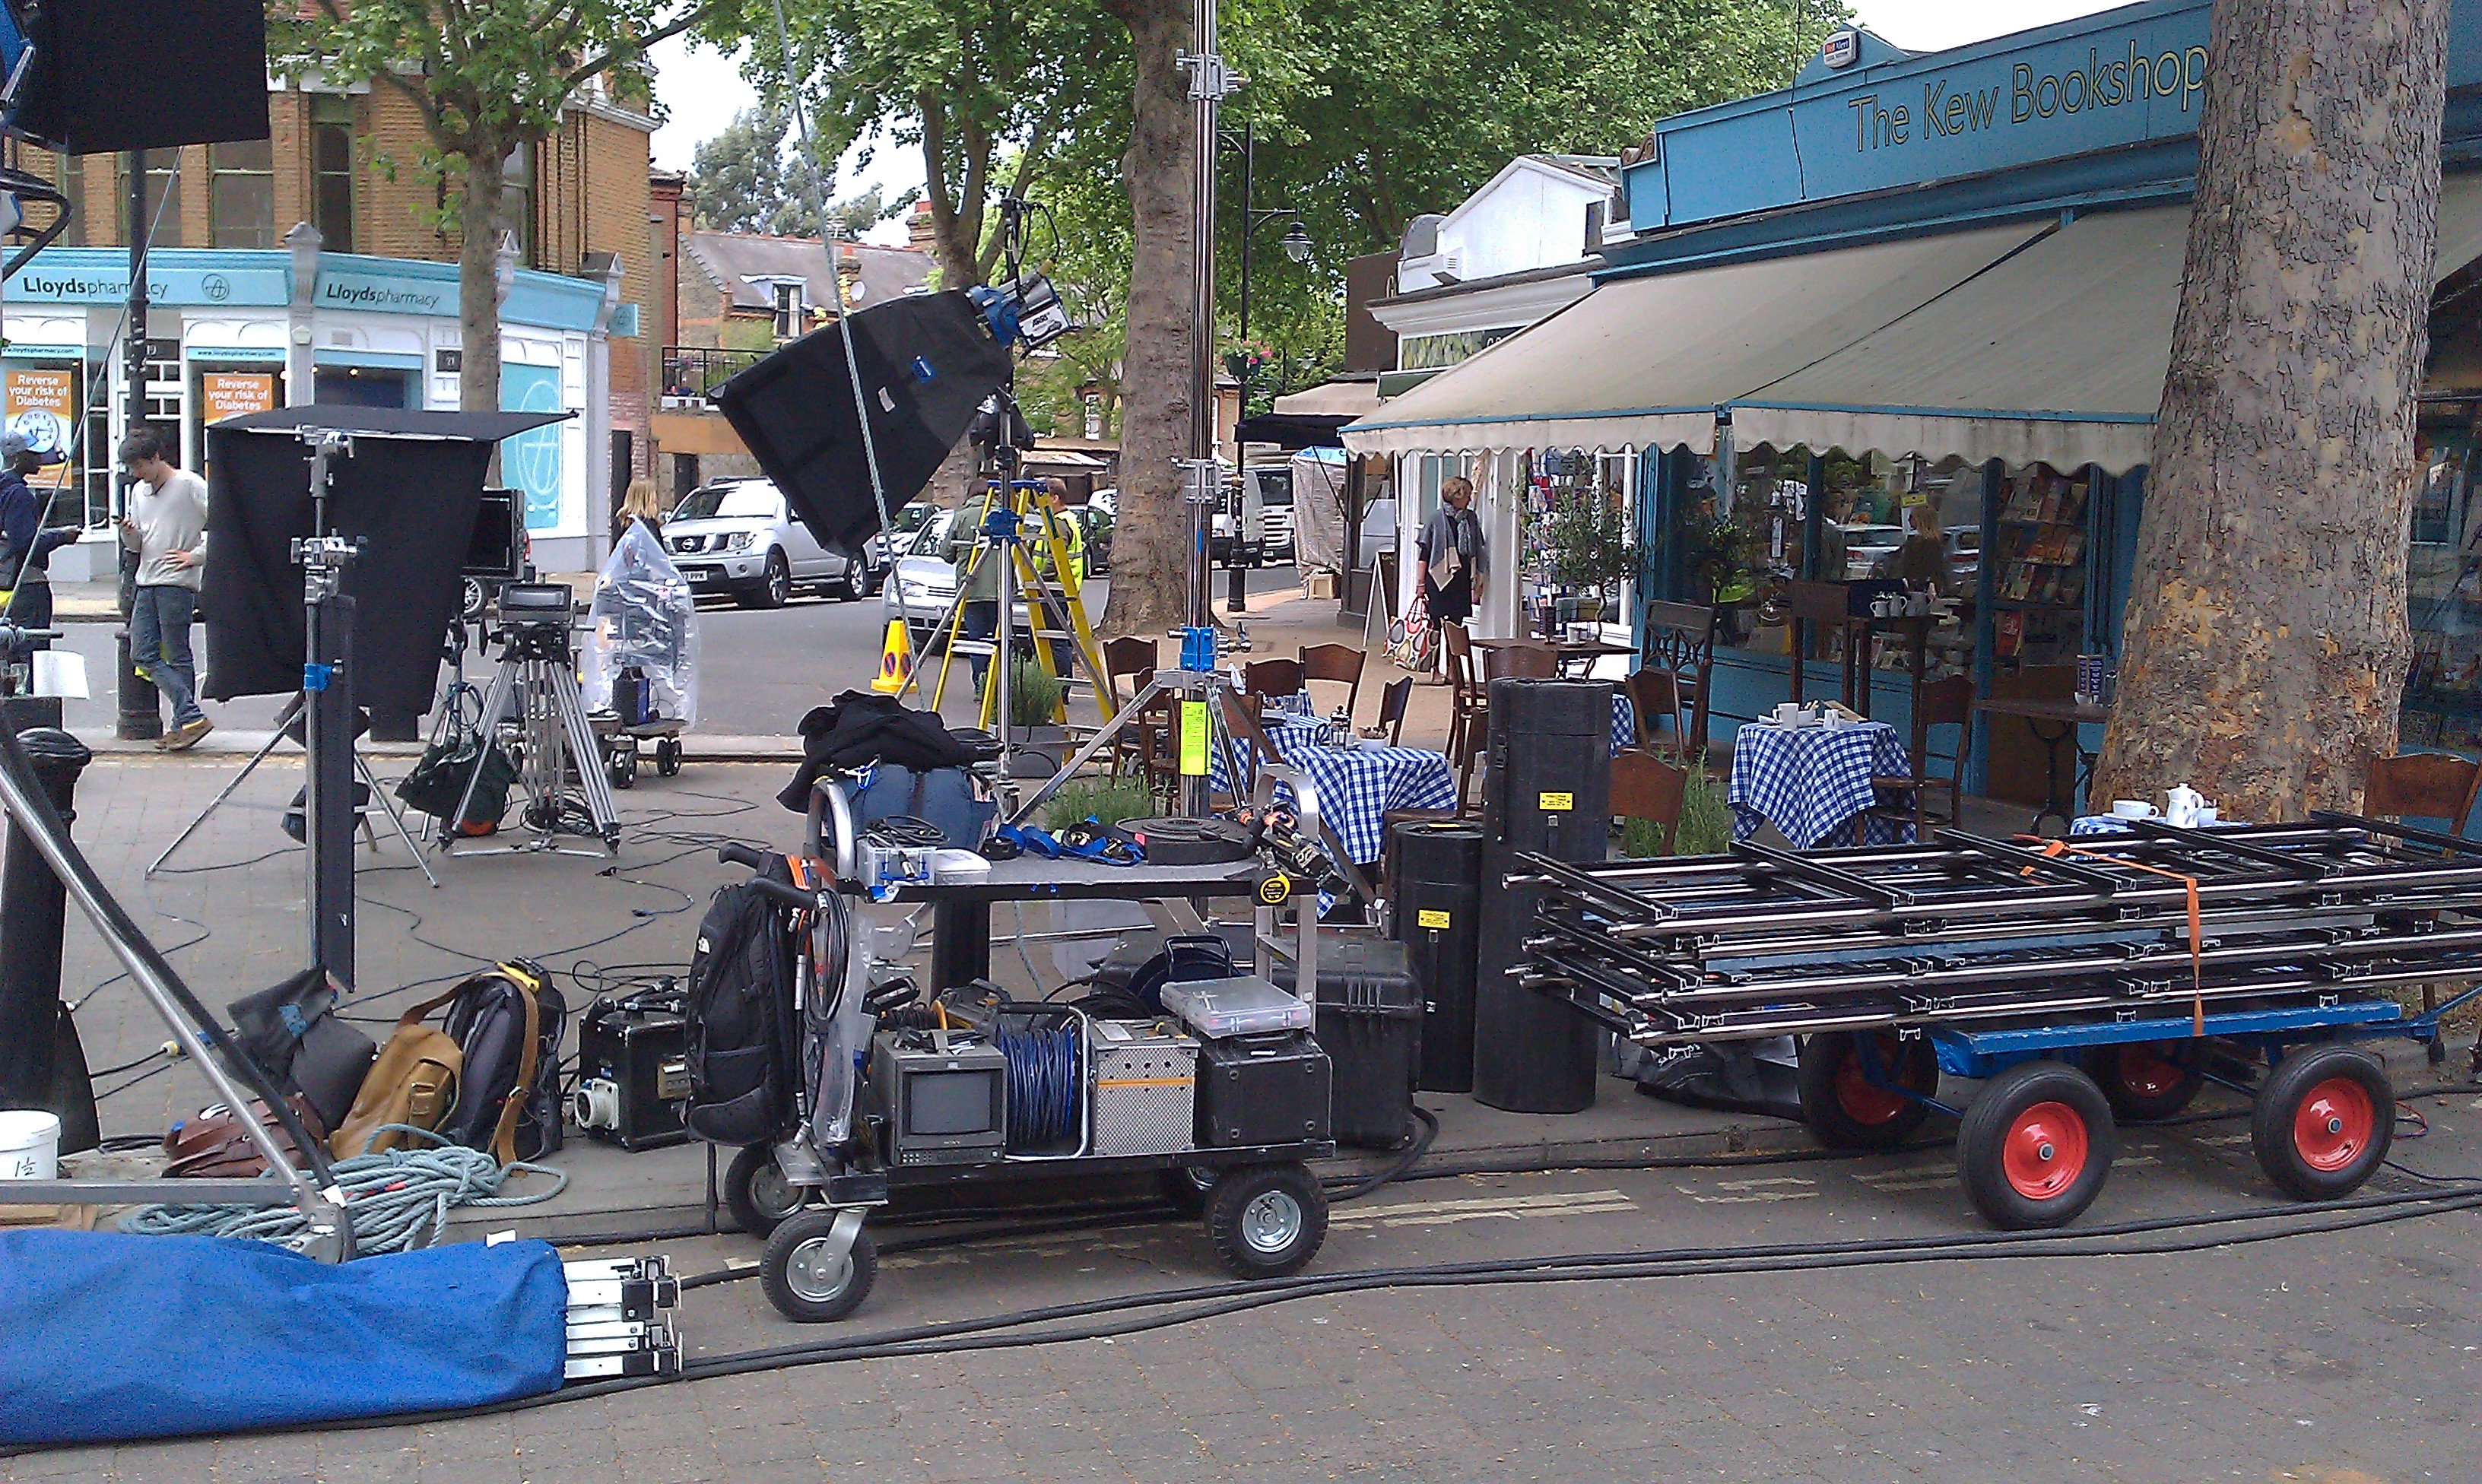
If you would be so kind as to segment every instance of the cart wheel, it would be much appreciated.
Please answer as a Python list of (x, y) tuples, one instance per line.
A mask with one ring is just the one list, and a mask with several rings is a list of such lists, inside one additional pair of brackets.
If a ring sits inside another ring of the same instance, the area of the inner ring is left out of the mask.
[(785, 1180), (767, 1144), (745, 1146), (733, 1159), (726, 1173), (724, 1195), (739, 1230), (763, 1238), (803, 1208), (804, 1192)]
[[(1886, 1149), (1901, 1144), (1918, 1129), (1931, 1111), (1927, 1105), (1891, 1088), (1874, 1084), (1864, 1074), (1854, 1032), (1833, 1031), (1809, 1035), (1799, 1049), (1797, 1080), (1803, 1120), (1822, 1144), (1841, 1149)], [(1936, 1053), (1926, 1037), (1902, 1041), (1891, 1032), (1875, 1031), (1871, 1033), (1883, 1079), (1926, 1099), (1937, 1092), (1939, 1072)]]
[(678, 739), (667, 737), (658, 742), (656, 751), (656, 768), (659, 775), (668, 778), (678, 774), (682, 760), (682, 745)]
[(815, 1209), (794, 1215), (776, 1228), (763, 1254), (760, 1271), (762, 1286), (771, 1303), (786, 1317), (804, 1323), (831, 1322), (847, 1316), (863, 1303), (876, 1278), (876, 1248), (867, 1231), (857, 1232), (851, 1251), (840, 1259), (831, 1254), (830, 1233), (842, 1212), (832, 1209)]
[(1220, 1259), (1234, 1275), (1250, 1280), (1287, 1276), (1307, 1266), (1321, 1246), (1328, 1223), (1328, 1203), (1322, 1186), (1303, 1163), (1240, 1166), (1221, 1175), (1208, 1194), (1204, 1223)]
[(610, 752), (607, 762), (607, 773), (614, 788), (624, 790), (633, 788), (638, 767), (638, 755), (634, 741), (626, 741), (624, 745), (618, 745)]
[(2203, 1070), (2194, 1064), (2183, 1064), (2164, 1054), (2165, 1048), (2158, 1042), (2090, 1047), (2081, 1061), (2086, 1072), (2099, 1083), (2118, 1121), (2148, 1122), (2171, 1118), (2187, 1106), (2205, 1083)]
[(2380, 1064), (2366, 1054), (2342, 1046), (2329, 1045), (2297, 1053), (2279, 1063), (2258, 1091), (2252, 1123), (2252, 1145), (2260, 1164), (2275, 1185), (2298, 1199), (2314, 1201), (2340, 1198), (2358, 1188), (2385, 1160), (2392, 1138), (2394, 1103), (2391, 1085)]
[(2065, 1063), (2040, 1059), (2018, 1063), (1993, 1078), (1965, 1116), (1957, 1138), (1960, 1181), (1975, 1208), (1994, 1225), (2006, 1230), (2058, 1227), (2077, 1217), (2098, 1195), (2108, 1173), (2116, 1140), (2110, 1105), (2090, 1076)]

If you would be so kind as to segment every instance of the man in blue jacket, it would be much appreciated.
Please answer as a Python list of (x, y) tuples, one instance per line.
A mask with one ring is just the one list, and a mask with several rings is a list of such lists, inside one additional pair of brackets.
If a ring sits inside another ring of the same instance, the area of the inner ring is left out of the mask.
[(28, 476), (48, 464), (61, 461), (61, 454), (35, 451), (19, 431), (0, 432), (0, 594), (8, 595), (3, 612), (21, 627), (47, 627), (51, 615), (46, 562), (52, 549), (77, 537), (75, 529), (52, 534), (42, 532), (43, 498), (28, 484)]

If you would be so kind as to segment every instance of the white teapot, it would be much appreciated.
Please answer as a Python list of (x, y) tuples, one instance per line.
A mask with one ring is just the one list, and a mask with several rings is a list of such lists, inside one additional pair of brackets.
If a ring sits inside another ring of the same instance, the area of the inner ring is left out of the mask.
[(2184, 784), (2173, 788), (2166, 793), (2165, 821), (2177, 828), (2194, 827), (2199, 821), (2200, 812), (2208, 802), (2201, 793)]

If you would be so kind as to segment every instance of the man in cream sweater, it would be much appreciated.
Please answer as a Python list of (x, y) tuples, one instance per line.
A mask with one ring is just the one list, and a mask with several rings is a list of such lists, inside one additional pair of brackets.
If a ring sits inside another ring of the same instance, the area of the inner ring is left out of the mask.
[(172, 702), (174, 725), (157, 743), (165, 751), (190, 749), (213, 729), (198, 706), (190, 638), (205, 560), (206, 483), (197, 475), (174, 467), (167, 457), (166, 440), (156, 430), (143, 427), (126, 435), (119, 450), (121, 468), (135, 482), (119, 530), (122, 545), (138, 554), (139, 567), (131, 616), (132, 662)]

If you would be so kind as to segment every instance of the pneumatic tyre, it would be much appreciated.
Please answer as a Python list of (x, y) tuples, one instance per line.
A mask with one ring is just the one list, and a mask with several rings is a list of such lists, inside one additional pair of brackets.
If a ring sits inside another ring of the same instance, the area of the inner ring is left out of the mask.
[(2117, 1142), (2111, 1109), (2099, 1087), (2081, 1070), (2061, 1062), (2039, 1059), (2017, 1063), (1993, 1078), (1966, 1114), (1959, 1131), (1957, 1152), (1960, 1181), (1975, 1208), (1994, 1225), (2006, 1231), (2058, 1227), (2073, 1219), (2090, 1206), (2104, 1185)]
[(770, 550), (760, 582), (741, 594), (739, 600), (745, 607), (769, 610), (781, 608), (790, 598), (792, 586), (789, 565), (780, 550)]
[(2267, 1176), (2286, 1193), (2305, 1201), (2334, 1200), (2352, 1193), (2381, 1166), (2391, 1144), (2395, 1106), (2391, 1085), (2380, 1064), (2365, 1053), (2335, 1044), (2299, 1051), (2279, 1063), (2258, 1089), (2252, 1116), (2252, 1148)]
[(2184, 1109), (2204, 1085), (2204, 1073), (2197, 1065), (2175, 1060), (2158, 1042), (2092, 1046), (2080, 1061), (2101, 1089), (2118, 1120), (2135, 1123), (2157, 1121), (2173, 1117)]
[(742, 1148), (729, 1164), (725, 1183), (725, 1200), (738, 1227), (749, 1235), (765, 1237), (801, 1210), (802, 1192), (785, 1181), (774, 1159), (771, 1145), (757, 1144)]
[(803, 1323), (833, 1322), (852, 1314), (865, 1299), (876, 1278), (876, 1248), (867, 1230), (857, 1233), (851, 1250), (839, 1258), (831, 1253), (831, 1231), (842, 1212), (832, 1209), (813, 1209), (800, 1213), (779, 1224), (769, 1239), (761, 1261), (760, 1275), (763, 1289), (772, 1305), (788, 1318)]
[(1808, 1035), (1798, 1052), (1797, 1081), (1803, 1121), (1823, 1145), (1837, 1149), (1881, 1150), (1901, 1145), (1916, 1132), (1932, 1110), (1922, 1100), (1937, 1094), (1939, 1073), (1936, 1051), (1925, 1036), (1903, 1041), (1888, 1031), (1870, 1031), (1880, 1080), (1867, 1076), (1858, 1050), (1857, 1032), (1830, 1031)]
[(1281, 1277), (1298, 1272), (1313, 1259), (1324, 1239), (1330, 1211), (1323, 1187), (1303, 1163), (1241, 1166), (1227, 1171), (1208, 1192), (1204, 1222), (1219, 1258), (1233, 1274), (1248, 1281)]

